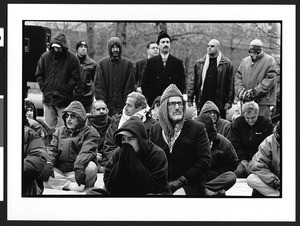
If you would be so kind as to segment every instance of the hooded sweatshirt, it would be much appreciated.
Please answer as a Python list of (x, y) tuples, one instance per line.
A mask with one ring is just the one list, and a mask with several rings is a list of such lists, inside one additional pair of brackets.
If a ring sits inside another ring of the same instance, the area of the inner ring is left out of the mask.
[(57, 33), (52, 39), (50, 43), (50, 47), (54, 42), (62, 46), (63, 51), (62, 55), (58, 56), (54, 54), (53, 48), (50, 48), (50, 51), (43, 53), (38, 62), (35, 76), (40, 88), (43, 93), (43, 103), (47, 105), (52, 105), (61, 108), (68, 106), (73, 99), (73, 91), (74, 87), (78, 85), (80, 80), (80, 66), (79, 61), (75, 54), (74, 54), (68, 50), (66, 36), (62, 33)]
[[(126, 100), (128, 94), (133, 91), (135, 86), (133, 70), (133, 63), (127, 58), (121, 55), (122, 51), (122, 47), (120, 39), (116, 37), (112, 37), (108, 43), (108, 48), (109, 56), (101, 59), (98, 65), (96, 70), (95, 87), (95, 96), (96, 100), (102, 100), (106, 103), (109, 110), (109, 115), (111, 116), (117, 113), (121, 112)], [(113, 58), (112, 55), (111, 48), (114, 44), (118, 45), (120, 49), (120, 53), (118, 58)]]
[[(114, 138), (119, 147), (113, 152), (112, 156), (105, 167), (104, 178), (105, 188), (113, 195), (121, 195), (128, 196), (126, 195), (136, 196), (145, 195), (151, 193), (163, 193), (167, 191), (167, 159), (163, 150), (147, 139), (147, 132), (141, 120), (137, 117), (132, 117), (124, 123), (121, 128), (114, 132)], [(137, 153), (134, 150), (130, 144), (122, 144), (120, 131), (128, 131), (136, 137), (139, 143), (140, 147)]]
[[(85, 124), (86, 117), (86, 113), (84, 108), (82, 104), (78, 101), (73, 101), (63, 112), (63, 118), (65, 125), (57, 129), (53, 135), (53, 138), (50, 144), (47, 148), (49, 155), (49, 159), (53, 164), (53, 166), (57, 168), (63, 172), (70, 172), (77, 168), (78, 169), (85, 169), (90, 161), (96, 161), (96, 157), (98, 145), (98, 143), (100, 136), (96, 129), (92, 127)], [(80, 122), (79, 126), (73, 130), (68, 129), (66, 122), (66, 112), (71, 112), (75, 114)]]
[(216, 128), (218, 134), (219, 133), (221, 134), (228, 139), (229, 139), (230, 127), (230, 121), (226, 120), (227, 119), (222, 119), (220, 116), (220, 112), (218, 107), (211, 101), (207, 101), (203, 106), (201, 110), (199, 115), (201, 115), (208, 112), (213, 110), (214, 111), (217, 113), (217, 120), (214, 124)]

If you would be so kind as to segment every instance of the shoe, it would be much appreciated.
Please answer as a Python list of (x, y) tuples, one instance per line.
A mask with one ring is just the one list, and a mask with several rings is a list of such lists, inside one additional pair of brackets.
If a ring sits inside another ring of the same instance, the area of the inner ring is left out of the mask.
[(226, 193), (224, 189), (216, 191), (212, 191), (206, 188), (205, 191), (204, 195), (206, 196), (221, 197), (225, 197), (226, 195)]

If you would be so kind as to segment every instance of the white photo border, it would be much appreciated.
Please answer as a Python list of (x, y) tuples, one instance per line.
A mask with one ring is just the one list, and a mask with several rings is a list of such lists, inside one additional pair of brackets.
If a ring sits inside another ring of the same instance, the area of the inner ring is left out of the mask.
[[(295, 163), (296, 156), (295, 149), (295, 106), (296, 54), (295, 49), (296, 25), (296, 5), (203, 5), (199, 4), (187, 5), (136, 5), (116, 4), (112, 5), (106, 4), (73, 4), (7, 4), (8, 33), (7, 40), (8, 59), (7, 76), (7, 172), (7, 220), (37, 220), (48, 221), (52, 220), (81, 221), (296, 221), (296, 199), (295, 190), (296, 186)], [(57, 20), (64, 21), (68, 20), (77, 21), (89, 20), (106, 21), (131, 20), (136, 21), (148, 20), (185, 21), (258, 21), (269, 20), (282, 21), (282, 76), (282, 112), (283, 144), (284, 148), (282, 168), (283, 185), (282, 198), (266, 199), (236, 198), (215, 199), (193, 198), (88, 198), (81, 197), (69, 198), (56, 197), (46, 198), (22, 198), (21, 194), (22, 116), (22, 20)], [(151, 14), (146, 11), (156, 12)]]

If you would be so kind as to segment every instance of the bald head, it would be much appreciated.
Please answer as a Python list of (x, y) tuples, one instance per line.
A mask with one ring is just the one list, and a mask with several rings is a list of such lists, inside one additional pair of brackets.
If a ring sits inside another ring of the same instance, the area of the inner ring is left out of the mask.
[(214, 58), (218, 56), (219, 52), (220, 42), (218, 40), (214, 39), (213, 39), (211, 40), (210, 40), (207, 46), (207, 52), (211, 58)]

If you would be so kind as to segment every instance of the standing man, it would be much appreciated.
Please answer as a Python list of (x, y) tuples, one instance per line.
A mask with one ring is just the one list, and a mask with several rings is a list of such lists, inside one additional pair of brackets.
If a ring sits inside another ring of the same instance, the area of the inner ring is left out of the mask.
[(75, 87), (79, 84), (80, 78), (80, 66), (79, 61), (75, 55), (68, 50), (66, 35), (60, 32), (52, 38), (50, 45), (50, 51), (43, 53), (38, 62), (35, 76), (40, 88), (43, 93), (44, 119), (47, 126), (51, 129), (53, 129), (64, 125), (62, 118), (62, 111), (70, 104), (73, 99), (73, 92)]
[(137, 61), (135, 67), (134, 74), (136, 86), (136, 91), (141, 92), (142, 92), (141, 87), (141, 82), (143, 70), (148, 59), (159, 54), (159, 50), (158, 46), (156, 42), (149, 42), (147, 45), (147, 58), (144, 58)]
[(263, 52), (263, 45), (261, 41), (255, 38), (250, 44), (249, 49), (249, 56), (244, 58), (241, 63), (235, 76), (235, 91), (237, 96), (240, 100), (244, 102), (253, 100), (258, 103), (259, 107), (259, 115), (263, 115), (271, 119), (272, 110), (276, 104), (276, 95), (277, 73), (277, 69), (275, 59), (271, 56)]
[(96, 68), (96, 62), (87, 55), (88, 47), (86, 42), (82, 41), (81, 41), (76, 44), (76, 54), (80, 62), (80, 79), (81, 79), (80, 83), (75, 89), (74, 95), (74, 99), (80, 101), (83, 105), (87, 113), (91, 113), (91, 107), (93, 102), (94, 96), (94, 80)]
[(156, 97), (162, 95), (163, 91), (171, 84), (175, 84), (179, 89), (183, 93), (185, 89), (185, 76), (183, 64), (182, 60), (175, 57), (170, 54), (171, 40), (168, 34), (163, 31), (159, 33), (157, 40), (158, 46), (159, 44), (160, 54), (149, 59), (148, 59), (143, 72), (141, 87), (143, 93), (147, 99), (149, 106), (151, 106)]
[(159, 110), (159, 123), (155, 124), (151, 127), (150, 140), (165, 151), (168, 161), (168, 185), (171, 191), (175, 195), (205, 195), (205, 172), (209, 169), (211, 162), (211, 156), (209, 140), (204, 124), (191, 119), (186, 118), (186, 105), (181, 92), (174, 84), (171, 84), (163, 93), (161, 97), (161, 104)]
[(121, 56), (122, 52), (122, 47), (121, 40), (117, 37), (112, 37), (108, 43), (108, 48), (109, 56), (102, 59), (97, 66), (95, 84), (95, 96), (96, 100), (102, 100), (106, 103), (109, 110), (109, 115), (111, 116), (122, 111), (124, 105), (126, 100), (127, 95), (134, 90), (134, 85), (133, 64), (128, 58)]
[(189, 82), (187, 94), (188, 94), (188, 106), (192, 106), (195, 96), (195, 100), (198, 113), (202, 109), (203, 105), (209, 100), (215, 103), (219, 109), (220, 113), (220, 117), (224, 119), (226, 118), (226, 110), (230, 109), (234, 100), (234, 84), (233, 67), (231, 61), (222, 54), (220, 50), (220, 43), (217, 39), (212, 39), (207, 46), (207, 53), (204, 57), (197, 60), (194, 66), (194, 76)]

